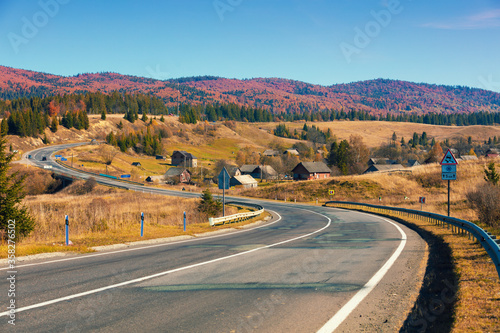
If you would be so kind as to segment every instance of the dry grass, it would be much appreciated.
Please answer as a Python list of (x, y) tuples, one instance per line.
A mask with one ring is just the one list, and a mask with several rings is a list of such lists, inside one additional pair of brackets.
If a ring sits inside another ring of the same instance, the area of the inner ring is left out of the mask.
[[(208, 217), (198, 212), (197, 207), (199, 199), (185, 199), (160, 195), (144, 194), (138, 195), (134, 192), (111, 189), (101, 186), (97, 186), (95, 191), (86, 195), (72, 195), (70, 189), (58, 194), (27, 197), (25, 203), (37, 221), (34, 232), (27, 238), (22, 240), (15, 249), (18, 256), (47, 252), (66, 251), (86, 252), (91, 251), (89, 247), (182, 235), (193, 235), (214, 230), (208, 223)], [(69, 237), (75, 246), (67, 247), (63, 246), (65, 239), (65, 215), (69, 216)], [(256, 221), (253, 219), (233, 224), (220, 226), (216, 228), (238, 227)], [(143, 211), (145, 216), (144, 237), (140, 238), (140, 215)], [(227, 216), (246, 209), (229, 206), (225, 208)], [(183, 231), (183, 211), (187, 212), (187, 232)], [(0, 247), (0, 257), (5, 257), (7, 247), (3, 243)]]
[[(405, 123), (378, 121), (336, 121), (332, 122), (324, 122), (310, 123), (323, 130), (331, 129), (333, 134), (339, 139), (348, 139), (352, 135), (358, 135), (362, 136), (366, 145), (370, 148), (374, 148), (390, 142), (393, 132), (395, 132), (399, 140), (404, 137), (406, 141), (411, 138), (414, 132), (419, 133), (426, 132), (428, 136), (434, 138), (438, 141), (459, 137), (467, 138), (468, 136), (472, 137), (474, 141), (483, 141), (488, 139), (489, 137), (500, 136), (500, 127), (496, 126), (442, 126), (413, 123)], [(298, 122), (292, 123), (286, 122), (286, 126), (292, 130), (297, 129), (300, 133), (304, 123)], [(276, 127), (276, 123), (259, 123), (258, 126), (267, 130), (271, 130)]]
[[(289, 182), (240, 191), (242, 195), (272, 199), (284, 200), (286, 195), (288, 201), (307, 202), (313, 202), (317, 199), (321, 202), (332, 200), (350, 201), (401, 207), (420, 210), (419, 197), (425, 197), (427, 202), (423, 206), (423, 210), (440, 214), (447, 215), (447, 182), (441, 179), (441, 167), (437, 164), (419, 166), (411, 169), (412, 173), (374, 173), (363, 175), (342, 176), (321, 180)], [(457, 181), (451, 181), (451, 192), (450, 199), (452, 216), (475, 222), (478, 220), (477, 214), (467, 204), (465, 193), (475, 188), (476, 184), (483, 182), (483, 171), (487, 163), (486, 160), (481, 159), (476, 161), (462, 161), (458, 166)], [(335, 196), (329, 196), (329, 190), (335, 190)]]

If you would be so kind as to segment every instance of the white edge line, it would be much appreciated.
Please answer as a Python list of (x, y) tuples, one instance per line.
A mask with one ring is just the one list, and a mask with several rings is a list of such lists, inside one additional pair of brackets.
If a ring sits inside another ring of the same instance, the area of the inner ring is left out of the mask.
[[(53, 263), (76, 260), (85, 259), (100, 256), (126, 252), (147, 249), (165, 246), (175, 245), (184, 243), (210, 239), (222, 237), (228, 237), (233, 235), (258, 229), (269, 226), (280, 221), (281, 217), (278, 220), (255, 227), (250, 228), (242, 230), (239, 230), (219, 235), (195, 237), (187, 240), (183, 240), (171, 242), (166, 241), (165, 243), (150, 245), (139, 247), (129, 248), (120, 250), (83, 255), (67, 258), (40, 262), (36, 263), (16, 265), (15, 267), (18, 268), (33, 266), (43, 265)], [(3, 267), (5, 268), (0, 268), (0, 271), (12, 269), (8, 267)], [(279, 216), (277, 212), (270, 210), (266, 210), (273, 213)], [(133, 244), (129, 244), (129, 246), (134, 246)]]
[[(87, 291), (51, 300), (16, 309), (15, 312), (21, 312), (32, 309), (38, 308), (57, 303), (104, 291), (107, 290), (132, 284), (145, 281), (151, 279), (173, 273), (209, 264), (228, 259), (254, 252), (260, 250), (273, 247), (307, 237), (322, 231), (330, 226), (331, 222), (330, 218), (322, 214), (310, 211), (326, 218), (328, 222), (325, 226), (313, 232), (287, 240), (257, 248), (243, 252), (223, 257), (218, 258), (203, 262), (182, 267), (131, 280)], [(0, 312), (0, 317), (8, 316), (10, 312), (6, 311), (1, 313)], [(281, 221), (281, 217), (277, 212), (276, 214), (280, 217), (276, 222)]]
[(372, 277), (338, 312), (322, 327), (316, 333), (329, 333), (334, 332), (349, 315), (377, 285), (382, 279), (397, 259), (405, 247), (407, 240), (407, 236), (403, 230), (395, 223), (389, 220), (374, 215), (363, 213), (359, 213), (373, 217), (376, 217), (395, 226), (401, 234), (402, 238), (398, 247), (392, 255), (386, 262)]

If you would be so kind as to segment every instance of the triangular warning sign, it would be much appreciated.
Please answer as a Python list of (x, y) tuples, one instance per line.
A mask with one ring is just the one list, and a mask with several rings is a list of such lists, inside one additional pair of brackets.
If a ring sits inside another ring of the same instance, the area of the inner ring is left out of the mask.
[(440, 164), (443, 165), (457, 165), (458, 163), (451, 151), (452, 150), (448, 149), (443, 158)]

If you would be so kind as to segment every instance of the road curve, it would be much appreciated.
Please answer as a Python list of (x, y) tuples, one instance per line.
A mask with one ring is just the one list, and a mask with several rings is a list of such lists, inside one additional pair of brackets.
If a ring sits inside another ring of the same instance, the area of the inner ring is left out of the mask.
[[(19, 265), (16, 283), (16, 297), (17, 307), (15, 331), (37, 331), (174, 332), (317, 332), (373, 330), (395, 331), (404, 319), (419, 281), (420, 264), (425, 252), (425, 244), (415, 232), (384, 218), (338, 209), (237, 198), (246, 201), (257, 202), (274, 215), (271, 221), (258, 227), (237, 232), (149, 246), (134, 246), (126, 249), (95, 254), (68, 256), (63, 260), (35, 261)], [(51, 160), (42, 162), (40, 158), (62, 148), (58, 146), (41, 149), (31, 153), (33, 163), (39, 166), (52, 165), (52, 169), (77, 176), (77, 172), (63, 168)], [(200, 195), (195, 193), (147, 189), (155, 193), (188, 197)], [(8, 324), (7, 312), (1, 312), (0, 327)], [(9, 289), (7, 279), (0, 279), (0, 291)], [(114, 186), (114, 181), (97, 177), (99, 182)], [(5, 305), (7, 292), (3, 292), (1, 302)], [(142, 190), (143, 186), (131, 185), (131, 189)]]

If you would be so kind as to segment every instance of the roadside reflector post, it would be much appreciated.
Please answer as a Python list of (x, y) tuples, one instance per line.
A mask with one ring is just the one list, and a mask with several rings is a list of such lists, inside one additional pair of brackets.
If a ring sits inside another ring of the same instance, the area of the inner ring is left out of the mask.
[(65, 215), (65, 243), (67, 247), (69, 244), (69, 219), (68, 215)]
[(143, 237), (144, 225), (144, 214), (145, 213), (141, 212), (141, 237)]
[(184, 210), (184, 233), (186, 230), (186, 213)]

